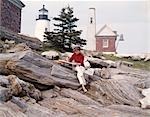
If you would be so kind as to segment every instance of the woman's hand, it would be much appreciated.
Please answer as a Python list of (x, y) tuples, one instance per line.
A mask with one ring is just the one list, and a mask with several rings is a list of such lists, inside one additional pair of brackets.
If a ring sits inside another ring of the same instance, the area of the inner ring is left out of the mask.
[(66, 57), (65, 60), (68, 61), (69, 61), (69, 57)]

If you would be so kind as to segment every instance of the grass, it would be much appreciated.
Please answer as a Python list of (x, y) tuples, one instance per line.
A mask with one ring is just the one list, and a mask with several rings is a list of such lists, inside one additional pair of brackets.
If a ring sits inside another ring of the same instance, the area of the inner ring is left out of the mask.
[(123, 61), (132, 62), (134, 65), (131, 67), (144, 70), (150, 71), (150, 61), (145, 61), (143, 60), (139, 61), (135, 61), (131, 59), (125, 58), (119, 58), (113, 55), (108, 55), (104, 54), (103, 56), (107, 59), (114, 61), (119, 61), (119, 60)]

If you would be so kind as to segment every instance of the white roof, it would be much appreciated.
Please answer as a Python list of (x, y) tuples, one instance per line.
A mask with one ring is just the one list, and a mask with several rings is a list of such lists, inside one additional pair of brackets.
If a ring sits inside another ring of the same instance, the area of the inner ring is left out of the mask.
[(96, 34), (96, 36), (116, 36), (116, 35), (110, 27), (109, 27), (105, 24)]

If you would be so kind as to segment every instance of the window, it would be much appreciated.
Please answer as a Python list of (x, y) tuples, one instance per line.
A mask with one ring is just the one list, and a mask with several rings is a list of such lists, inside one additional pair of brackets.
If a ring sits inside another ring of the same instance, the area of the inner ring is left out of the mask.
[(45, 28), (45, 32), (48, 32), (48, 30), (49, 29)]
[(103, 48), (108, 48), (109, 44), (109, 40), (107, 39), (103, 39)]
[(91, 25), (93, 22), (93, 18), (91, 16), (90, 21)]

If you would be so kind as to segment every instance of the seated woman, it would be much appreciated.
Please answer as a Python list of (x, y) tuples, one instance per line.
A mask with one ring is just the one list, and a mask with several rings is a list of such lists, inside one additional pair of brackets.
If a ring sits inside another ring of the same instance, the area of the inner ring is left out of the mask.
[(84, 77), (84, 73), (85, 69), (84, 61), (85, 57), (84, 56), (81, 52), (80, 50), (81, 50), (80, 46), (76, 46), (73, 48), (73, 52), (74, 52), (72, 56), (71, 57), (70, 59), (69, 57), (69, 61), (72, 62), (78, 63), (80, 64), (76, 65), (75, 69), (77, 72), (77, 77), (79, 81), (79, 82), (82, 86), (84, 92), (88, 91), (87, 90), (85, 87), (86, 83), (86, 81)]

